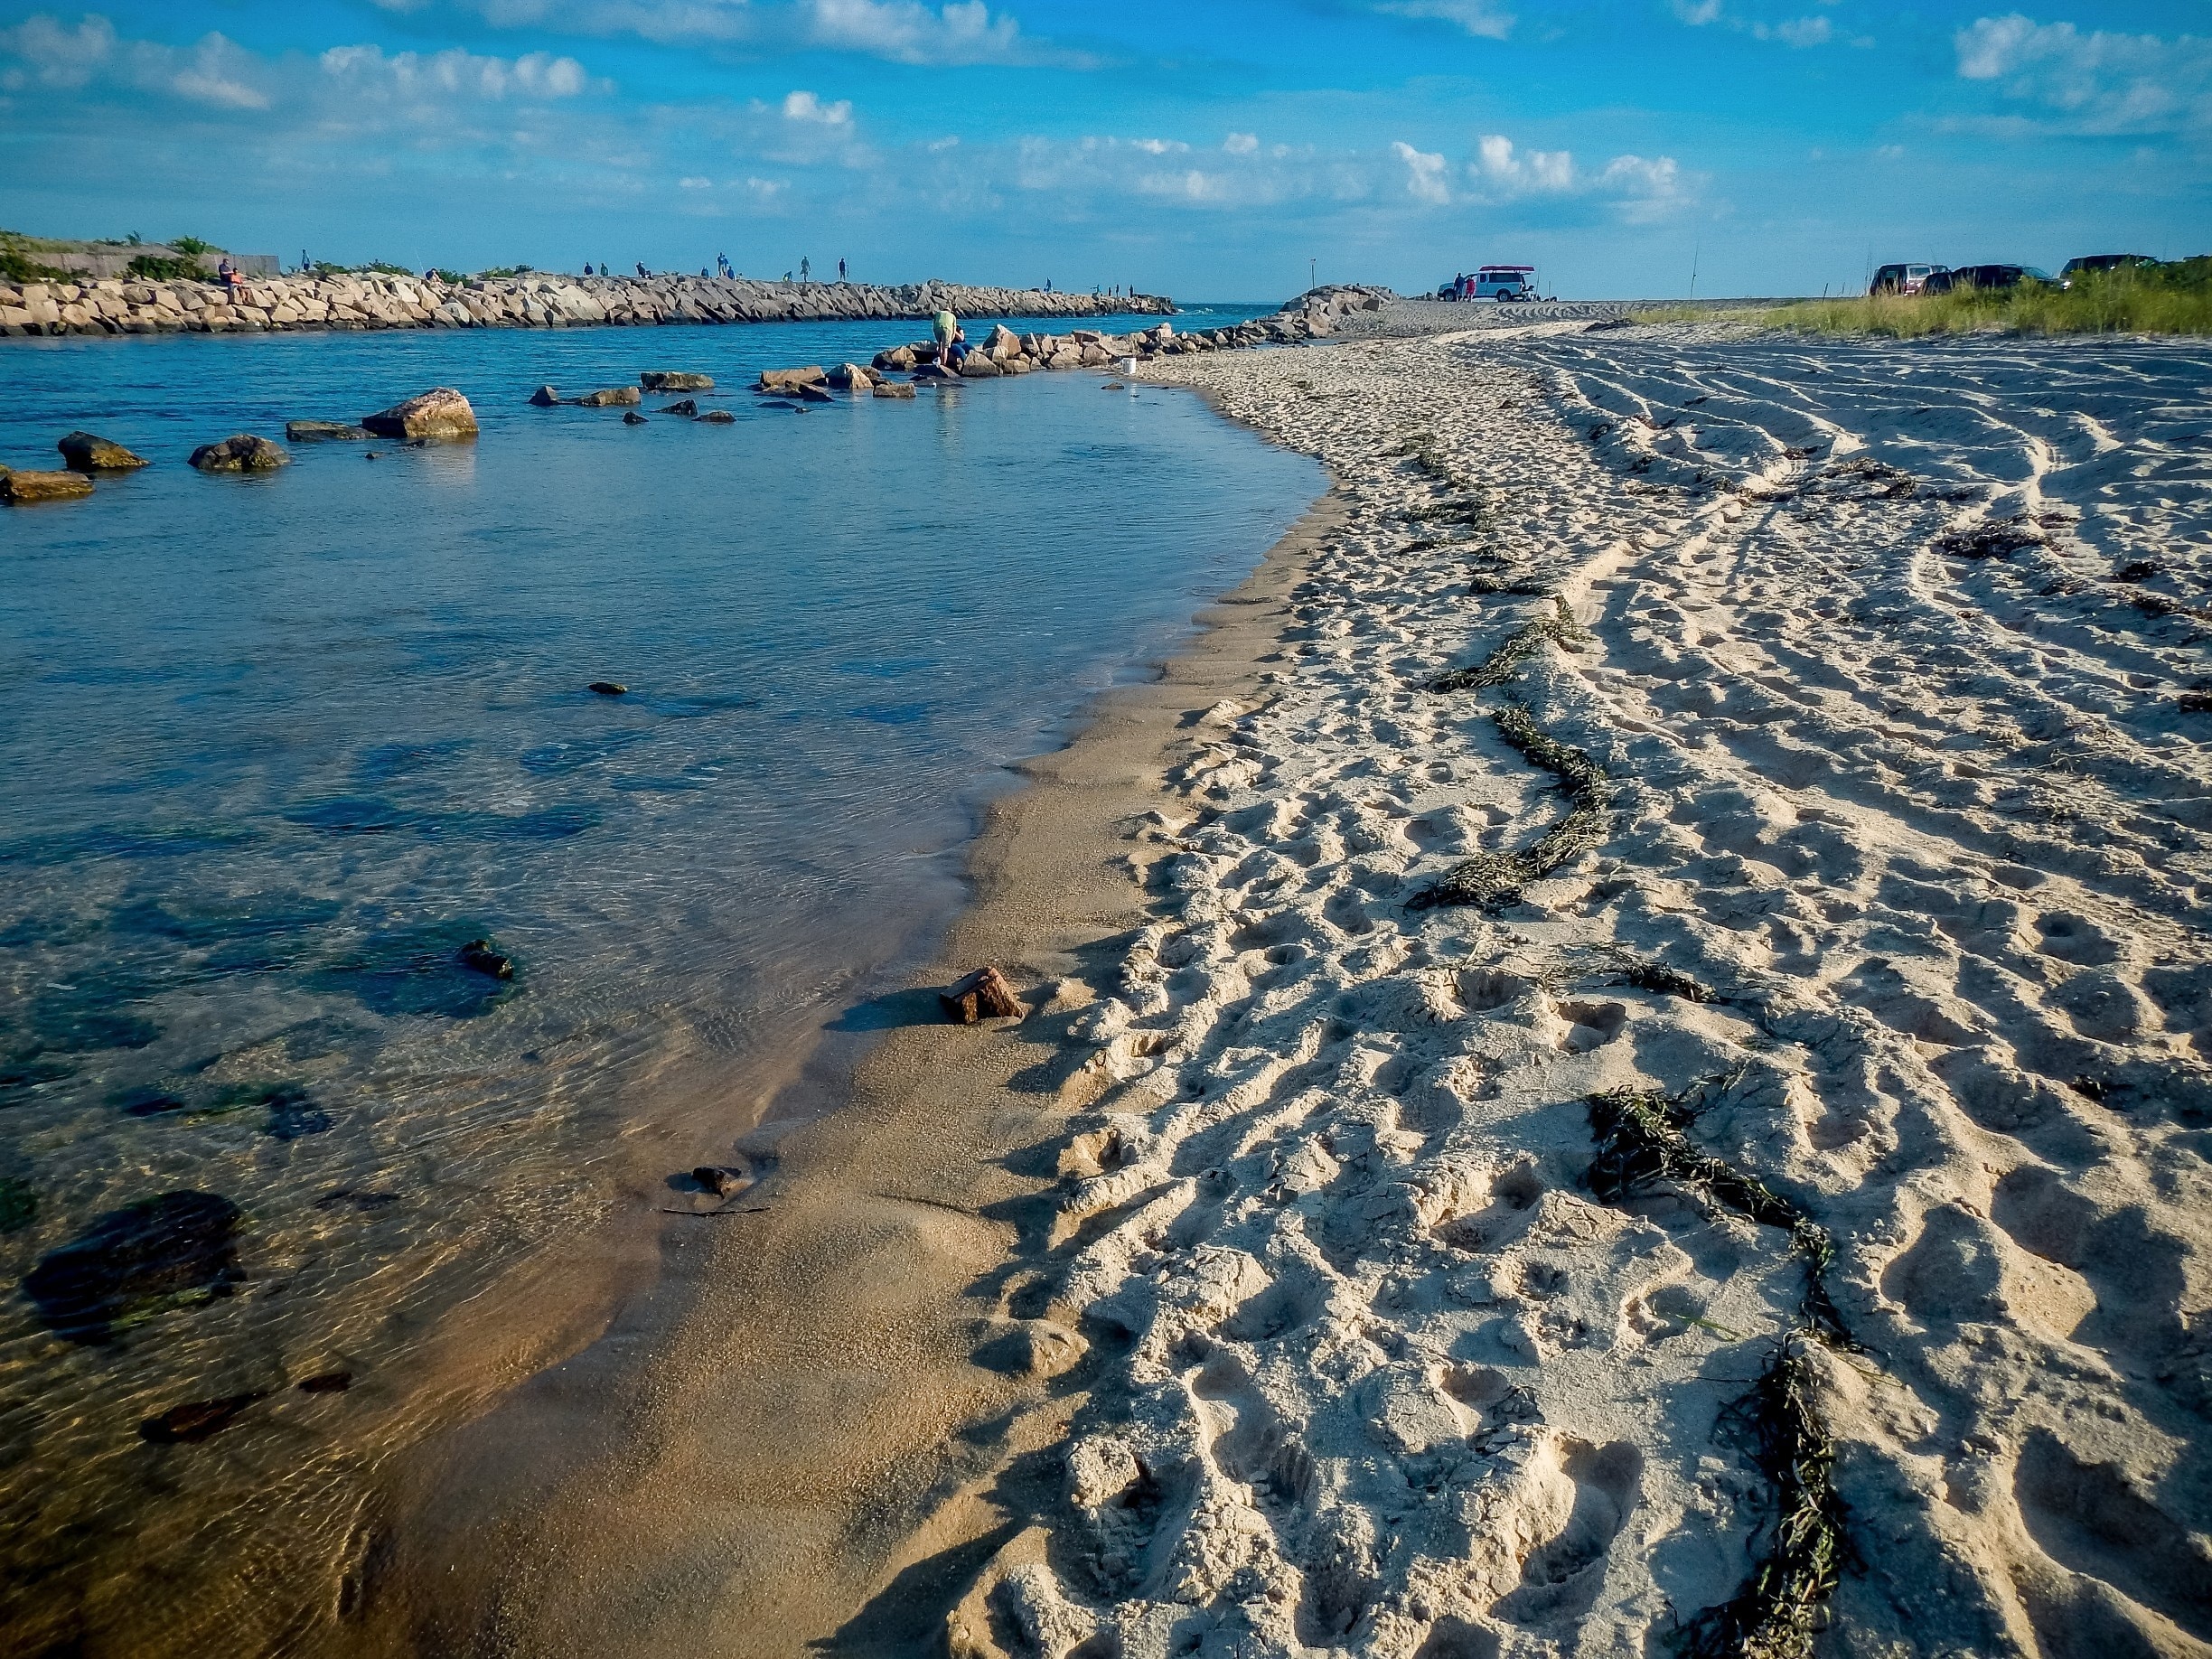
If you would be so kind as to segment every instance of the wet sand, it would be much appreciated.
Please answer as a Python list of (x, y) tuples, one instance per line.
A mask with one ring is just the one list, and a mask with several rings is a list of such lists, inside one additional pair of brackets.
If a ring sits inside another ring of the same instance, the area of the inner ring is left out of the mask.
[[(344, 1622), (359, 1652), (666, 1653), (905, 1654), (931, 1645), (977, 1567), (1012, 1532), (1030, 1474), (1021, 1454), (1057, 1439), (1089, 1365), (1073, 1332), (1045, 1317), (1057, 1160), (1071, 1117), (1104, 1082), (1071, 1037), (1060, 983), (1105, 973), (1145, 917), (1128, 865), (1129, 820), (1155, 808), (1204, 709), (1250, 693), (1284, 625), (1286, 597), (1339, 511), (1326, 497), (1238, 590), (1199, 616), (1206, 630), (1153, 681), (1111, 691), (1073, 745), (1026, 764), (1031, 786), (993, 806), (973, 858), (974, 895), (923, 987), (857, 1010), (737, 1149), (762, 1177), (714, 1217), (669, 1219), (655, 1280), (595, 1343), (528, 1382), (481, 1420), (413, 1450), (392, 1472), (390, 1505), (364, 1550), (363, 1592)], [(964, 1029), (942, 1023), (933, 987), (985, 961), (1003, 965), (1034, 1011), (1026, 1019)]]

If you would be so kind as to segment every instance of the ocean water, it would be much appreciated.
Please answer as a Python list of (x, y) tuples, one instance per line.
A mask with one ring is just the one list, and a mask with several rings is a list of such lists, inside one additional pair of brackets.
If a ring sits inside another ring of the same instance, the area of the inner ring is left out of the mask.
[[(1102, 390), (1100, 374), (1047, 374), (793, 411), (740, 389), (764, 366), (867, 358), (907, 325), (904, 324), (19, 342), (0, 348), (0, 462), (51, 466), (57, 436), (81, 426), (154, 460), (81, 501), (0, 512), (0, 1612), (11, 1651), (276, 1651), (303, 1617), (281, 1561), (227, 1553), (295, 1504), (303, 1535), (349, 1527), (364, 1435), (429, 1428), (433, 1339), (505, 1272), (671, 1197), (667, 1176), (722, 1156), (814, 1031), (912, 967), (960, 896), (961, 848), (1013, 762), (1064, 741), (1092, 696), (1171, 650), (1197, 605), (1235, 584), (1324, 486), (1318, 471), (1164, 389)], [(350, 419), (436, 384), (466, 391), (484, 428), (470, 445), (302, 445), (274, 475), (209, 478), (183, 464), (195, 444), (305, 417)], [(583, 409), (527, 407), (540, 381), (572, 395), (659, 367), (714, 373), (730, 426)], [(469, 965), (473, 941), (511, 961), (511, 979)]]

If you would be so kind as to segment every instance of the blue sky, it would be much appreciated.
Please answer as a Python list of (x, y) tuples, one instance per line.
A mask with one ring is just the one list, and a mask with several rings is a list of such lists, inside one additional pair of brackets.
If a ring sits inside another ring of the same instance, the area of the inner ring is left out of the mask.
[(1787, 295), (1859, 285), (1870, 258), (2057, 264), (2081, 251), (2212, 252), (2212, 14), (2200, 0), (2029, 0), (2033, 9), (1924, 0), (109, 0), (95, 12), (0, 1), (0, 225), (46, 235), (198, 235), (240, 250), (473, 268), (517, 261), (575, 270), (586, 259), (695, 269), (722, 251), (749, 275), (848, 259), (856, 277), (1130, 285), (1189, 299), (1281, 298), (1319, 276), (1420, 289), (1484, 260), (1535, 263), (1561, 295)]

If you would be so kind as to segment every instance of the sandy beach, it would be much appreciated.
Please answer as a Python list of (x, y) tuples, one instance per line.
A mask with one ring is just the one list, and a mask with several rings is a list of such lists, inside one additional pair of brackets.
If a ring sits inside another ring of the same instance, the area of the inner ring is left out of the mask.
[(1174, 360), (1144, 370), (1326, 464), (1338, 486), (1159, 682), (1110, 696), (1092, 727), (998, 811), (977, 858), (978, 899), (939, 966), (1003, 963), (1034, 1011), (980, 1031), (939, 1026), (922, 989), (861, 1065), (851, 1109), (776, 1142), (751, 1217), (707, 1225), (634, 1354), (567, 1383), (558, 1373), (430, 1459), (448, 1475), (542, 1442), (567, 1386), (636, 1401), (621, 1444), (579, 1448), (496, 1552), (443, 1478), (406, 1579), (415, 1645), (498, 1633), (502, 1651), (1009, 1655), (1754, 1654), (2203, 1654), (2212, 1640), (2203, 1323), (2212, 950), (2207, 940), (2206, 459), (2212, 359), (2173, 342), (1812, 342), (1720, 328), (1596, 329), (1571, 318), (1524, 329)]

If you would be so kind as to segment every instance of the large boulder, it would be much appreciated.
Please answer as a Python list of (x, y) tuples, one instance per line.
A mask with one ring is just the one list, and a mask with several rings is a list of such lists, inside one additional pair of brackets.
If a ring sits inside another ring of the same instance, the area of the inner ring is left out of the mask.
[(642, 402), (642, 392), (638, 387), (620, 387), (595, 390), (574, 399), (576, 406), (591, 408), (625, 407), (637, 406)]
[(755, 389), (768, 392), (789, 394), (796, 392), (807, 386), (821, 386), (827, 383), (827, 373), (820, 365), (808, 365), (800, 367), (763, 370)]
[(646, 390), (660, 391), (683, 390), (688, 391), (712, 391), (716, 383), (712, 376), (701, 373), (680, 371), (642, 371), (640, 376), (641, 386)]
[(1004, 324), (995, 325), (981, 348), (982, 353), (995, 362), (1003, 362), (1022, 353), (1021, 338)]
[(876, 398), (913, 399), (916, 396), (914, 387), (910, 384), (879, 380), (873, 384), (872, 394)]
[(912, 371), (913, 379), (917, 381), (929, 380), (951, 380), (957, 378), (951, 370), (933, 361), (917, 363)]
[(47, 472), (11, 471), (0, 468), (0, 501), (12, 505), (85, 496), (94, 492), (91, 478), (73, 471)]
[(872, 361), (873, 369), (883, 371), (904, 371), (913, 369), (918, 360), (912, 346), (902, 345), (876, 354)]
[(363, 426), (315, 419), (302, 419), (286, 422), (286, 440), (295, 443), (333, 441), (363, 441), (373, 436)]
[(828, 373), (828, 383), (836, 389), (865, 393), (874, 385), (874, 378), (867, 370), (849, 361), (833, 367)]
[(960, 376), (967, 378), (996, 378), (1002, 373), (1000, 366), (980, 352), (971, 351), (960, 361), (957, 371)]
[(409, 398), (385, 410), (363, 417), (361, 424), (374, 435), (395, 438), (464, 438), (475, 436), (480, 429), (472, 408), (463, 393), (449, 388), (438, 388)]
[(190, 465), (198, 470), (213, 473), (238, 473), (271, 471), (288, 464), (290, 457), (282, 445), (253, 435), (236, 435), (219, 443), (202, 445), (191, 454)]
[(105, 438), (80, 430), (70, 433), (58, 441), (57, 447), (63, 458), (65, 467), (75, 473), (134, 470), (149, 464), (146, 460), (121, 445)]

